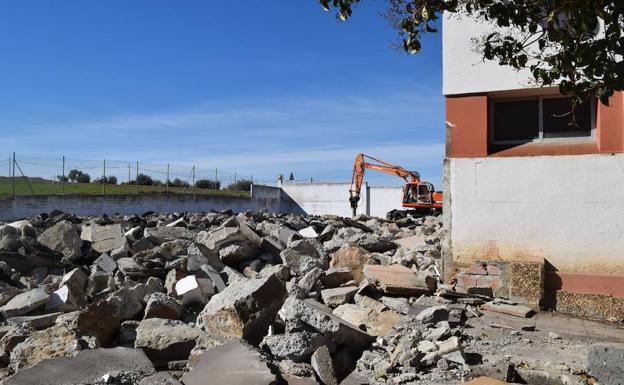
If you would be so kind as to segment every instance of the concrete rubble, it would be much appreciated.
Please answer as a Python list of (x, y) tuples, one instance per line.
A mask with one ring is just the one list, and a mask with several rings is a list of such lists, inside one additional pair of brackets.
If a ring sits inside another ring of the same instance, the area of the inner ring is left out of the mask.
[[(529, 318), (535, 310), (495, 296), (493, 290), (474, 290), (470, 275), (456, 286), (442, 284), (441, 242), (444, 233), (440, 216), (408, 217), (394, 221), (362, 216), (351, 218), (225, 212), (142, 215), (84, 218), (56, 211), (26, 220), (0, 225), (0, 383), (11, 384), (272, 384), (453, 384), (476, 377), (485, 364), (474, 358), (490, 348), (483, 339), (469, 333), (468, 320), (478, 320), (483, 312)], [(609, 362), (617, 366), (622, 351), (609, 347), (597, 347), (587, 372), (607, 384), (621, 384), (600, 363)], [(486, 326), (507, 333), (532, 333), (530, 326), (517, 329), (493, 322)], [(509, 363), (518, 377), (533, 378), (540, 371)], [(472, 270), (478, 277), (500, 276), (494, 265)]]

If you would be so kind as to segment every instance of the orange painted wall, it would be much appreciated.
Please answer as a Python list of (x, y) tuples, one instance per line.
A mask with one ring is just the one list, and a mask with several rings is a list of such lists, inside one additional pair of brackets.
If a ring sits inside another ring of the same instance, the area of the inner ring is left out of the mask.
[(456, 96), (446, 96), (446, 120), (453, 125), (447, 130), (447, 157), (464, 158), (493, 156), (502, 157), (548, 155), (573, 155), (624, 152), (624, 92), (618, 92), (610, 99), (610, 106), (604, 106), (598, 102), (596, 116), (596, 132), (594, 140), (582, 141), (550, 141), (542, 143), (534, 142), (511, 146), (498, 146), (490, 145), (488, 138), (488, 113), (489, 104), (487, 94)]

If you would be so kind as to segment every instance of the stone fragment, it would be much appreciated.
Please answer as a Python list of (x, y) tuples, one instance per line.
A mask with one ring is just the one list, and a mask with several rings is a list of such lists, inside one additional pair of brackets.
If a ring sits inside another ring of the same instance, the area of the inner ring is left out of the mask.
[(425, 237), (420, 234), (402, 238), (393, 241), (400, 247), (406, 249), (415, 251), (419, 251), (426, 247), (427, 245), (425, 241)]
[(308, 227), (302, 229), (298, 231), (299, 235), (300, 235), (304, 238), (314, 238), (318, 237), (318, 233), (316, 231), (312, 226), (308, 226)]
[(528, 307), (520, 305), (514, 305), (492, 301), (482, 305), (481, 310), (483, 310), (506, 314), (518, 317), (527, 318), (534, 314), (534, 310)]
[(179, 360), (187, 360), (198, 339), (202, 338), (203, 332), (196, 328), (190, 326), (181, 321), (155, 318), (150, 318), (142, 321), (138, 328), (134, 348), (141, 348), (154, 364), (157, 367), (166, 367), (168, 362)]
[(358, 291), (358, 287), (354, 286), (344, 286), (346, 287), (341, 287), (322, 290), (321, 294), (324, 304), (331, 307), (335, 307), (346, 303), (351, 301), (354, 297), (355, 293)]
[(213, 296), (197, 318), (197, 325), (212, 336), (243, 338), (253, 344), (258, 344), (267, 333), (269, 325), (273, 322), (277, 313), (282, 305), (287, 294), (285, 284), (275, 276), (264, 278), (252, 279), (245, 281), (237, 281), (232, 283), (223, 291)]
[[(247, 227), (243, 231), (241, 227), (233, 227), (223, 226), (215, 230), (209, 232), (203, 231), (197, 234), (195, 241), (206, 246), (208, 250), (218, 254), (223, 262), (227, 265), (233, 266), (250, 259), (253, 259), (258, 253), (261, 241), (255, 232)], [(256, 237), (249, 239), (251, 233), (255, 234)]]
[(285, 226), (280, 226), (277, 232), (277, 237), (283, 244), (288, 245), (293, 242), (302, 238), (300, 234), (297, 232)]
[(50, 288), (45, 286), (44, 286), (19, 294), (12, 298), (10, 301), (0, 308), (0, 312), (2, 312), (6, 318), (24, 315), (46, 304), (50, 296)]
[(136, 285), (119, 289), (113, 296), (109, 297), (106, 301), (114, 306), (117, 314), (121, 320), (129, 320), (137, 318), (142, 312), (146, 304), (145, 300), (147, 296), (155, 292), (153, 288), (144, 284), (136, 284)]
[(56, 319), (63, 313), (59, 312), (52, 313), (30, 316), (19, 316), (6, 319), (7, 324), (12, 325), (27, 325), (27, 326), (38, 330), (47, 328), (55, 324)]
[(172, 227), (160, 226), (162, 227), (146, 228), (144, 231), (144, 237), (150, 240), (153, 244), (159, 245), (165, 242), (178, 240), (183, 239), (192, 240), (195, 236), (194, 232), (183, 227)]
[(337, 385), (338, 383), (334, 370), (332, 359), (329, 350), (327, 346), (323, 345), (316, 350), (312, 356), (311, 360), (311, 364), (322, 383), (326, 385)]
[(294, 241), (290, 246), (280, 253), (283, 263), (289, 267), (296, 275), (302, 276), (314, 268), (326, 269), (328, 266), (328, 258), (321, 245), (316, 239), (304, 239), (302, 240)]
[(138, 380), (155, 372), (154, 368), (149, 360), (141, 350), (120, 347), (112, 349), (97, 349), (80, 351), (75, 357), (64, 357), (46, 360), (30, 368), (22, 370), (5, 381), (4, 385), (21, 385), (38, 384), (61, 385), (65, 384), (80, 385), (89, 385), (101, 383), (103, 376), (112, 372), (124, 372), (126, 376)]
[(158, 372), (150, 376), (143, 378), (137, 385), (183, 385), (179, 381), (175, 380), (169, 373), (165, 372)]
[(441, 321), (437, 323), (435, 328), (429, 330), (423, 334), (423, 338), (430, 341), (436, 341), (445, 339), (451, 335), (451, 327), (447, 321)]
[(590, 347), (587, 356), (587, 369), (589, 374), (597, 379), (603, 385), (624, 385), (624, 348), (615, 345), (603, 344), (595, 344)]
[(102, 226), (93, 223), (88, 229), (90, 230), (83, 229), (81, 236), (83, 240), (90, 241), (94, 250), (100, 253), (109, 253), (114, 250), (126, 247), (127, 243), (121, 224), (114, 224)]
[(287, 265), (280, 264), (278, 265), (268, 265), (262, 268), (262, 269), (259, 273), (258, 278), (263, 278), (267, 277), (271, 275), (276, 275), (281, 281), (287, 282), (290, 278), (290, 270)]
[(117, 267), (117, 263), (109, 254), (103, 253), (94, 261), (94, 265), (95, 265), (101, 270), (107, 273), (113, 273)]
[(430, 294), (436, 289), (437, 281), (434, 277), (428, 276), (420, 276), (415, 272), (405, 266), (399, 265), (382, 266), (380, 265), (365, 265), (363, 271), (365, 277), (375, 282), (379, 289), (388, 294), (403, 295), (415, 295)]
[(374, 259), (370, 253), (364, 249), (356, 246), (349, 245), (345, 245), (333, 254), (330, 263), (330, 267), (334, 268), (338, 268), (340, 267), (349, 269), (351, 272), (354, 280), (359, 284), (364, 277), (363, 271), (364, 265), (376, 263)]
[(143, 319), (152, 318), (180, 320), (184, 311), (184, 308), (180, 302), (173, 298), (165, 294), (159, 292), (151, 294), (147, 302)]
[(303, 362), (308, 361), (317, 348), (330, 342), (323, 335), (306, 331), (284, 334), (277, 334), (264, 337), (261, 346), (274, 356), (280, 359), (287, 359), (296, 362)]
[(332, 267), (324, 272), (320, 279), (322, 283), (325, 288), (333, 288), (338, 287), (354, 279), (353, 275), (351, 271), (348, 267)]
[(189, 305), (195, 303), (207, 303), (210, 298), (214, 295), (215, 291), (213, 284), (209, 279), (198, 278), (194, 275), (189, 275), (179, 280), (175, 285), (175, 291), (178, 297), (180, 297), (183, 305)]
[(187, 251), (187, 267), (188, 271), (193, 272), (200, 269), (201, 266), (206, 264), (211, 266), (220, 272), (224, 267), (223, 263), (216, 252), (209, 249), (203, 244), (196, 242), (194, 242), (188, 246)]
[(311, 299), (300, 300), (300, 299), (288, 297), (279, 312), (281, 320), (293, 322), (300, 321), (322, 333), (334, 341), (340, 344), (344, 344), (357, 350), (362, 349), (372, 341), (373, 337), (337, 316), (331, 313), (331, 309)]
[(64, 285), (52, 293), (51, 294), (46, 304), (46, 311), (57, 311), (66, 312), (78, 310), (86, 305), (86, 296), (83, 291), (78, 292), (71, 289), (68, 285)]
[(416, 320), (421, 322), (424, 324), (434, 324), (443, 321), (448, 320), (449, 312), (449, 307), (443, 305), (428, 307), (418, 313), (415, 317)]
[(51, 249), (59, 252), (71, 260), (74, 261), (82, 257), (82, 253), (81, 249), (82, 245), (82, 241), (77, 232), (76, 226), (72, 223), (68, 221), (60, 221), (43, 232), (37, 239), (38, 242)]
[(272, 385), (276, 383), (276, 378), (266, 363), (255, 349), (238, 340), (231, 340), (225, 344), (211, 348), (202, 354), (199, 358), (199, 363), (194, 366), (192, 370), (181, 378), (182, 383), (186, 385), (221, 385), (225, 384), (232, 385)]
[(296, 284), (303, 289), (306, 294), (314, 289), (319, 279), (323, 273), (323, 269), (316, 267), (306, 273)]

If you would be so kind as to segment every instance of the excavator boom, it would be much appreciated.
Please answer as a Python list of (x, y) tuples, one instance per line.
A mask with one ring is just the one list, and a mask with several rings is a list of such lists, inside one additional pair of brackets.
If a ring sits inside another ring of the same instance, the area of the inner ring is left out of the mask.
[[(359, 201), (365, 173), (367, 169), (373, 170), (400, 177), (405, 180), (406, 186), (404, 190), (403, 207), (413, 208), (417, 209), (424, 208), (431, 208), (433, 209), (441, 207), (441, 193), (435, 193), (432, 184), (425, 182), (421, 182), (419, 173), (414, 171), (410, 171), (400, 166), (360, 153), (355, 158), (353, 170), (349, 201), (355, 217)], [(431, 192), (424, 195), (430, 195), (423, 200), (422, 197), (421, 187), (424, 187), (426, 191)], [(419, 198), (412, 198), (416, 196)]]

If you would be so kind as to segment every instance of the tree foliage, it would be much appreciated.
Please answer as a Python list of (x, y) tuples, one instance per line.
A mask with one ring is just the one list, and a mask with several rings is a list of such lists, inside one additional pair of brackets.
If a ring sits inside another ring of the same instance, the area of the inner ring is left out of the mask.
[[(604, 104), (608, 104), (608, 99), (613, 93), (624, 89), (624, 34), (624, 0), (605, 0), (599, 1), (577, 0), (537, 0), (517, 1), (483, 0), (388, 0), (388, 17), (391, 23), (399, 32), (404, 50), (412, 54), (420, 52), (423, 34), (438, 32), (441, 13), (468, 14), (483, 22), (492, 22), (500, 28), (479, 40), (479, 48), (485, 59), (496, 61), (501, 65), (530, 70), (538, 86), (558, 85), (562, 94), (571, 96), (575, 104), (584, 101), (590, 96), (595, 96)], [(351, 17), (354, 6), (365, 0), (319, 0), (324, 9), (336, 9), (338, 18), (344, 21)]]
[(195, 187), (202, 189), (216, 189), (216, 190), (220, 189), (220, 182), (207, 179), (201, 179), (197, 181), (196, 180)]
[(252, 190), (251, 189), (252, 181), (243, 179), (229, 185), (227, 187), (228, 190), (239, 191), (244, 191), (248, 192)]
[(107, 176), (105, 177), (103, 176), (94, 180), (93, 179), (93, 183), (102, 184), (107, 184), (116, 185), (118, 182), (118, 180), (116, 176)]
[(169, 185), (170, 187), (189, 188), (191, 184), (178, 178), (175, 178), (173, 181), (169, 181)]
[(76, 169), (71, 169), (68, 174), (67, 177), (70, 181), (78, 183), (90, 183), (91, 178), (90, 175), (81, 171)]

